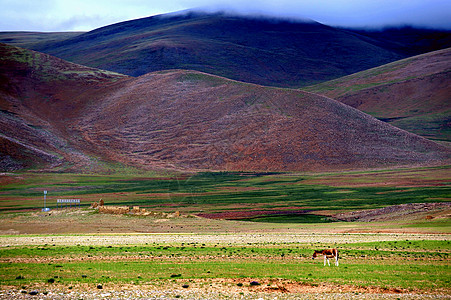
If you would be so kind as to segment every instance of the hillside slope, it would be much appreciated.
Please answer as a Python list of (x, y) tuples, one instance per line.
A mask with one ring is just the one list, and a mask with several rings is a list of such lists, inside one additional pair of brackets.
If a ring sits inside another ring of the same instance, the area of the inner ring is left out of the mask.
[(356, 169), (415, 164), (440, 163), (449, 157), (449, 150), (435, 143), (377, 120), (357, 110), (325, 97), (299, 91), (265, 87), (237, 82), (193, 71), (174, 70), (147, 74), (137, 78), (119, 82), (114, 88), (100, 93), (95, 100), (96, 105), (87, 108), (77, 124), (72, 127), (73, 134), (80, 137), (96, 155), (138, 166), (155, 166), (202, 170), (252, 170), (256, 171), (331, 170)]
[(413, 56), (444, 49), (451, 47), (451, 30), (426, 28), (417, 28), (410, 26), (403, 26), (399, 27), (389, 27), (378, 29), (370, 29), (364, 30), (360, 29), (349, 29), (350, 31), (366, 37), (370, 38), (373, 43), (387, 49), (409, 56)]
[(185, 69), (196, 70), (237, 80), (265, 85), (284, 87), (298, 87), (339, 77), (396, 60), (405, 56), (381, 47), (379, 41), (342, 29), (333, 28), (313, 21), (297, 21), (228, 15), (220, 13), (213, 14), (187, 12), (150, 17), (114, 24), (59, 42), (32, 48), (77, 63), (133, 76), (138, 76), (154, 71), (170, 69)]
[(19, 31), (5, 31), (0, 33), (0, 43), (4, 43), (10, 45), (28, 49), (35, 47), (39, 47), (40, 44), (45, 45), (45, 44), (58, 42), (74, 37), (85, 32), (41, 32)]
[(3, 171), (39, 165), (83, 171), (97, 170), (96, 162), (107, 161), (149, 169), (164, 168), (188, 170), (235, 170), (308, 171), (374, 168), (407, 165), (441, 164), (450, 160), (450, 150), (433, 142), (394, 127), (332, 99), (301, 91), (266, 87), (234, 81), (194, 71), (175, 70), (152, 73), (133, 78), (68, 63), (50, 56), (0, 44), (1, 103), (2, 143), (0, 164)]
[(48, 55), (3, 44), (0, 45), (0, 170), (6, 171), (34, 167), (48, 167), (52, 168), (76, 166), (78, 168), (91, 166), (90, 159), (71, 145), (71, 137), (67, 136), (66, 127), (71, 121), (71, 116), (78, 115), (78, 109), (82, 107), (85, 100), (81, 95), (106, 84), (114, 82), (126, 76), (85, 67), (64, 61)]
[(327, 82), (305, 88), (305, 90), (330, 97), (370, 114), (395, 126), (432, 139), (451, 141), (451, 48), (449, 48), (409, 58)]

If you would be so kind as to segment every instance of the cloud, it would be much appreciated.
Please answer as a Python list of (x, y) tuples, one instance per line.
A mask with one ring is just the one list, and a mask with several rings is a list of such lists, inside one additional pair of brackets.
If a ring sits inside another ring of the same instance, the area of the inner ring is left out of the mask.
[(59, 31), (88, 30), (129, 19), (148, 16), (145, 12), (148, 10), (152, 15), (152, 11), (147, 8), (144, 1), (139, 1), (133, 0), (129, 1), (105, 0), (81, 0), (77, 1), (59, 0), (0, 0), (0, 31), (12, 30), (33, 31)]
[[(422, 26), (431, 26), (451, 29), (451, 1), (447, 0), (351, 0), (344, 1), (336, 0), (296, 0), (298, 1), (286, 0), (271, 1), (269, 0), (253, 1), (239, 0), (217, 1), (205, 1), (199, 0), (194, 2), (200, 6), (202, 2), (205, 7), (211, 10), (218, 9), (223, 9), (247, 13), (255, 13), (268, 14), (282, 17), (297, 18), (295, 17), (308, 18), (330, 25), (347, 26), (379, 26), (408, 24)], [(185, 2), (193, 2), (188, 0)]]
[(206, 0), (81, 0), (74, 1), (68, 0), (0, 0), (0, 31), (16, 30), (45, 31), (91, 30), (103, 26), (122, 21), (194, 8), (201, 8), (208, 11), (222, 10), (240, 13), (260, 14), (279, 17), (296, 18), (309, 18), (328, 25), (349, 26), (378, 26), (407, 24), (451, 29), (451, 1), (447, 0), (320, 0), (313, 1), (309, 0)]

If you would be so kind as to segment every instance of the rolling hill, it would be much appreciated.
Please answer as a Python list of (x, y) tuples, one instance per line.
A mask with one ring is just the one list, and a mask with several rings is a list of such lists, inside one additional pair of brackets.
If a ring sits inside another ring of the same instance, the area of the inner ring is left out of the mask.
[(97, 154), (114, 160), (140, 165), (165, 163), (167, 167), (214, 170), (268, 170), (277, 171), (300, 170), (336, 170), (422, 163), (445, 158), (445, 149), (432, 142), (396, 128), (340, 103), (325, 97), (303, 92), (273, 88), (241, 83), (193, 71), (176, 70), (150, 74), (118, 83), (107, 95), (103, 94), (95, 103), (103, 103), (89, 108), (75, 130), (82, 140), (87, 141)]
[(450, 149), (392, 126), (332, 99), (303, 91), (268, 87), (239, 82), (195, 71), (175, 70), (156, 72), (133, 78), (72, 64), (50, 56), (1, 44), (0, 74), (1, 116), (2, 127), (1, 170), (10, 170), (36, 166), (83, 171), (100, 170), (102, 161), (113, 162), (148, 169), (265, 171), (298, 171), (341, 170), (388, 167), (406, 165), (442, 164), (450, 159)]
[(80, 151), (71, 146), (71, 137), (66, 135), (66, 127), (72, 117), (78, 115), (77, 110), (83, 106), (80, 96), (87, 92), (125, 77), (121, 75), (85, 67), (64, 61), (48, 55), (3, 44), (0, 45), (0, 169), (5, 171), (18, 169), (47, 166), (53, 169), (60, 167), (69, 168), (68, 161), (78, 168), (89, 167), (92, 163), (89, 158)]
[(169, 69), (191, 69), (241, 81), (279, 87), (299, 87), (339, 77), (397, 60), (406, 56), (389, 49), (385, 49), (380, 41), (348, 30), (335, 28), (312, 21), (300, 21), (229, 15), (222, 13), (203, 13), (191, 11), (150, 17), (119, 23), (104, 27), (58, 42), (36, 45), (32, 49), (59, 57), (72, 62), (134, 76), (139, 76), (150, 72)]
[(365, 112), (379, 119), (398, 127), (431, 139), (451, 141), (451, 48), (436, 51), (398, 61), (331, 81), (305, 88), (304, 90), (324, 95), (335, 99)]

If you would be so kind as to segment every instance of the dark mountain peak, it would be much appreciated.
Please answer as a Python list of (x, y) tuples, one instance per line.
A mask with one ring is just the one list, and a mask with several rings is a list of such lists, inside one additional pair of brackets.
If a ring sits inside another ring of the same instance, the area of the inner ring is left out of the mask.
[(190, 69), (213, 74), (232, 79), (265, 85), (288, 87), (297, 87), (342, 76), (399, 59), (401, 56), (371, 43), (369, 39), (348, 31), (327, 26), (313, 21), (271, 18), (264, 16), (245, 16), (221, 12), (211, 13), (189, 11), (176, 14), (154, 16), (106, 26), (58, 43), (51, 43), (37, 50), (85, 65), (133, 76), (139, 76), (150, 72), (168, 69)]
[(328, 27), (312, 20), (293, 19), (278, 17), (272, 17), (268, 15), (248, 15), (225, 11), (209, 12), (198, 10), (187, 10), (171, 13), (152, 16), (121, 22), (96, 29), (69, 40), (65, 42), (90, 39), (100, 37), (129, 34), (133, 35), (156, 30), (164, 31), (173, 28), (180, 28), (187, 27), (183, 30), (197, 32), (200, 34), (207, 34), (217, 27), (224, 35), (228, 30), (230, 34), (235, 35), (240, 31), (250, 30), (256, 33), (260, 31), (270, 30), (282, 32), (296, 30), (305, 30), (313, 26)]
[(258, 24), (271, 24), (275, 25), (280, 24), (312, 24), (323, 25), (313, 20), (306, 18), (293, 18), (261, 13), (244, 13), (236, 11), (230, 10), (222, 10), (208, 11), (200, 8), (198, 9), (193, 9), (171, 13), (172, 14), (163, 14), (156, 17), (163, 18), (180, 17), (185, 17), (193, 19), (203, 19), (231, 21), (241, 21), (252, 22)]
[[(266, 15), (247, 15), (229, 11), (208, 11), (196, 9), (154, 16), (117, 23), (65, 39), (53, 37), (49, 42), (30, 43), (35, 50), (50, 54), (75, 63), (134, 76), (138, 76), (155, 71), (171, 69), (190, 69), (217, 75), (232, 79), (264, 85), (284, 87), (301, 87), (337, 78), (414, 55), (444, 48), (451, 47), (451, 32), (407, 28), (387, 29), (377, 31), (359, 30), (331, 27), (311, 20), (273, 17)], [(1, 40), (12, 41), (26, 38), (21, 36), (0, 35)]]

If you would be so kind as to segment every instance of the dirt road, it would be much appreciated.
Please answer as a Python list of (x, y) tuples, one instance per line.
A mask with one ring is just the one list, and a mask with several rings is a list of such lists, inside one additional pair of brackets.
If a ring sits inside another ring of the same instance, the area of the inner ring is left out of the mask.
[(149, 244), (153, 243), (160, 244), (202, 243), (207, 244), (229, 244), (236, 245), (259, 244), (276, 243), (280, 244), (301, 243), (311, 243), (340, 244), (362, 242), (409, 240), (449, 240), (451, 236), (446, 234), (419, 234), (397, 233), (335, 233), (331, 234), (323, 233), (263, 233), (259, 234), (140, 234), (84, 235), (32, 235), (10, 236), (0, 236), (0, 246), (40, 245), (50, 244), (59, 245), (130, 245)]

